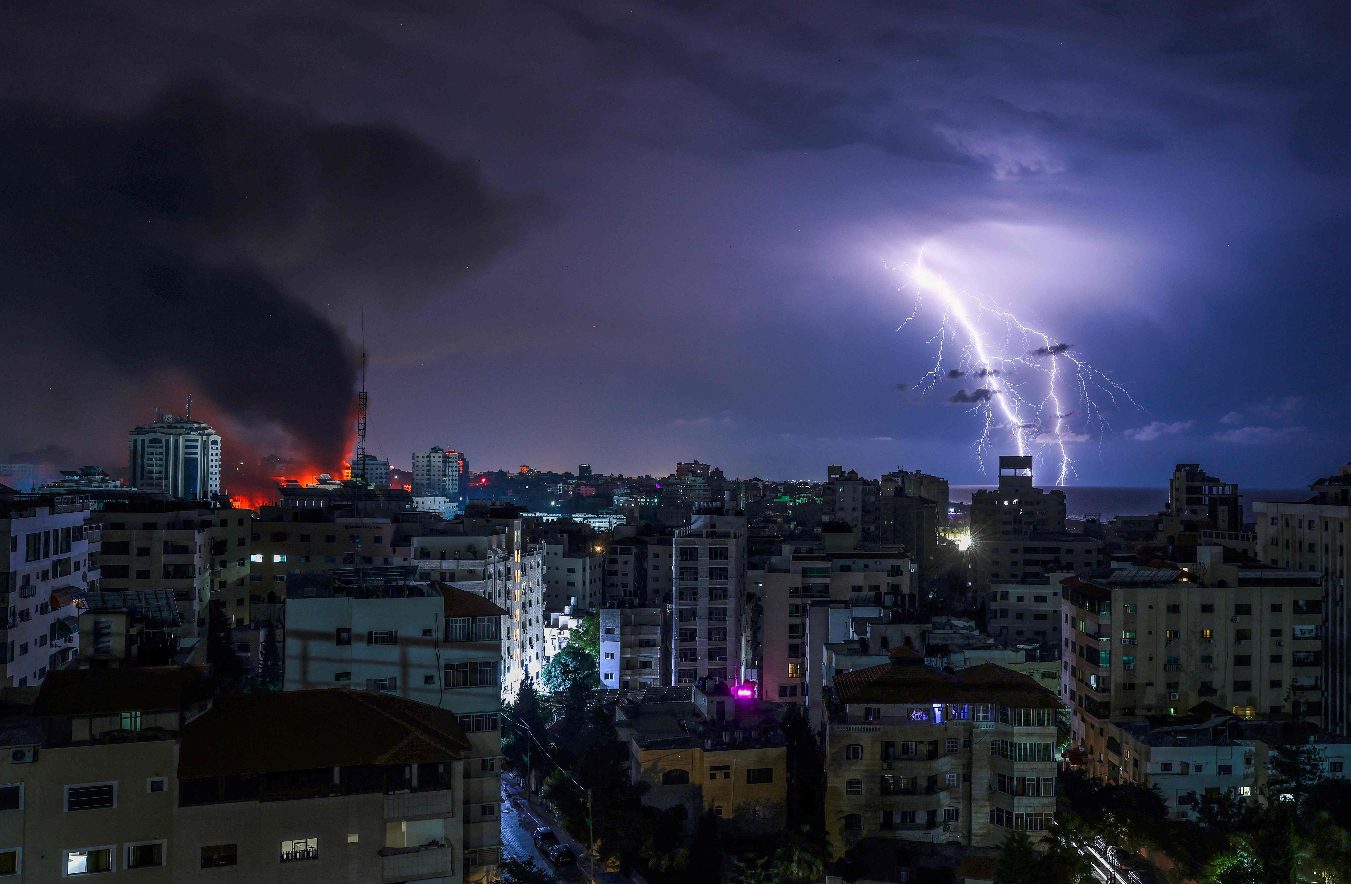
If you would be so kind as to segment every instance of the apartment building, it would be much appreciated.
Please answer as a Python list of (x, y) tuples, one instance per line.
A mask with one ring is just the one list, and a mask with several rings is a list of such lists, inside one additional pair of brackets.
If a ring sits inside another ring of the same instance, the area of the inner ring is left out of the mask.
[(205, 662), (205, 641), (186, 639), (179, 635), (183, 617), (172, 590), (130, 590), (118, 592), (89, 592), (83, 598), (84, 613), (79, 620), (79, 666), (167, 665), (195, 655)]
[(671, 603), (673, 584), (673, 538), (669, 535), (635, 535), (613, 537), (606, 549), (603, 582), (603, 594), (606, 604), (635, 605), (646, 607), (663, 606)]
[(1224, 561), (1222, 547), (1199, 548), (1196, 563), (1185, 568), (1124, 567), (1063, 582), (1061, 697), (1072, 709), (1072, 740), (1086, 751), (1090, 774), (1108, 776), (1106, 722), (1136, 715), (1174, 714), (1206, 701), (1245, 718), (1288, 717), (1321, 720), (1322, 594), (1317, 578), (1306, 573)]
[(1026, 676), (989, 663), (950, 673), (926, 666), (916, 651), (898, 647), (885, 663), (835, 675), (826, 735), (826, 825), (830, 843), (837, 856), (866, 838), (956, 844), (966, 847), (997, 847), (1015, 828), (1037, 838), (1050, 827), (1055, 815), (1055, 759), (1057, 697)]
[(1351, 462), (1336, 475), (1317, 480), (1311, 487), (1311, 499), (1306, 503), (1253, 502), (1253, 511), (1256, 527), (1257, 558), (1273, 566), (1307, 572), (1317, 577), (1322, 589), (1325, 653), (1323, 666), (1325, 727), (1329, 732), (1344, 736), (1351, 732), (1351, 647), (1348, 643), (1351, 626), (1346, 597), (1347, 573), (1351, 565)]
[(576, 611), (594, 610), (602, 604), (604, 592), (605, 547), (597, 533), (588, 529), (584, 532), (550, 532), (543, 542), (544, 560), (545, 604), (547, 612), (560, 612), (569, 606)]
[(484, 597), (449, 584), (373, 579), (349, 571), (292, 578), (286, 604), (285, 691), (333, 688), (373, 691), (397, 696), (454, 713), (468, 741), (461, 805), (465, 824), (466, 880), (488, 879), (497, 863), (501, 842), (497, 808), (500, 798), (502, 674), (503, 644), (507, 611)]
[(100, 586), (100, 571), (97, 559), (101, 537), (96, 525), (89, 524), (90, 512), (87, 499), (74, 495), (20, 494), (0, 488), (0, 599), (5, 613), (0, 634), (0, 685), (8, 687), (37, 686), (52, 672), (65, 667), (77, 655), (79, 634), (77, 601)]
[(405, 556), (396, 546), (396, 525), (390, 516), (352, 516), (330, 508), (295, 508), (263, 507), (252, 525), (248, 603), (261, 611), (265, 605), (281, 605), (286, 599), (287, 578), (291, 575), (305, 575), (356, 567), (395, 566), (408, 563)]
[(1243, 517), (1238, 484), (1225, 482), (1205, 472), (1198, 464), (1178, 464), (1170, 478), (1166, 514), (1177, 518), (1202, 522), (1217, 530), (1229, 532), (1240, 532), (1243, 527)]
[(547, 661), (545, 654), (544, 555), (542, 546), (524, 543), (521, 515), (507, 508), (488, 510), (471, 505), (471, 515), (438, 524), (411, 539), (411, 556), (420, 580), (446, 582), (490, 600), (507, 611), (503, 651), (502, 698), (510, 703), (527, 677), (536, 678)]
[(987, 633), (1007, 646), (1035, 643), (1046, 647), (1050, 652), (1059, 654), (1061, 633), (1061, 581), (1073, 575), (1065, 572), (1053, 572), (1022, 582), (996, 582), (991, 584), (987, 594)]
[(883, 611), (915, 610), (918, 603), (912, 560), (904, 552), (877, 550), (836, 550), (810, 553), (796, 552), (788, 545), (780, 556), (773, 557), (765, 570), (748, 573), (748, 583), (759, 600), (753, 613), (754, 632), (747, 667), (756, 670), (763, 699), (800, 703), (807, 702), (806, 670), (808, 647), (806, 639), (808, 608), (816, 601), (832, 601), (871, 606)]
[(463, 881), (466, 862), (465, 831), (473, 826), (460, 815), (467, 743), (454, 714), (383, 694), (330, 690), (230, 696), (212, 701), (197, 671), (180, 667), (129, 667), (56, 672), (29, 708), (5, 707), (0, 777), (5, 809), (0, 811), (0, 868), (12, 869), (19, 880), (50, 881), (95, 874), (110, 881), (175, 882), (218, 881)]
[(619, 704), (615, 714), (616, 731), (629, 748), (630, 782), (646, 784), (643, 803), (663, 809), (683, 806), (691, 828), (703, 813), (710, 811), (740, 833), (781, 833), (786, 822), (787, 754), (779, 717), (782, 707), (734, 695), (724, 682), (706, 682), (701, 686), (678, 686), (647, 691), (640, 701)]
[(1058, 572), (1077, 573), (1096, 569), (1105, 564), (1104, 547), (1098, 538), (1082, 535), (1060, 533), (974, 539), (970, 557), (972, 581), (976, 587), (985, 587), (997, 582), (1010, 583), (1035, 582), (1045, 579), (1047, 574)]
[(994, 538), (1038, 534), (1042, 535), (1063, 534), (1065, 530), (1066, 508), (1064, 492), (1058, 489), (1046, 490), (1034, 486), (1032, 456), (1000, 456), (998, 464), (998, 486), (994, 489), (973, 492), (970, 508), (970, 531), (978, 543)]
[(721, 508), (709, 507), (693, 516), (691, 525), (676, 532), (674, 540), (674, 585), (672, 651), (672, 684), (691, 684), (702, 677), (716, 681), (740, 681), (742, 658), (742, 624), (746, 553), (746, 521), (744, 515), (727, 513)]
[(254, 529), (249, 511), (214, 507), (201, 501), (158, 499), (145, 495), (131, 494), (103, 500), (94, 518), (101, 528), (103, 541), (98, 557), (103, 577), (102, 588), (109, 592), (132, 592), (171, 589), (182, 618), (179, 633), (185, 637), (205, 636), (210, 600), (223, 601), (226, 613), (244, 622), (249, 616), (246, 601), (252, 565), (252, 538)]
[(609, 689), (630, 690), (663, 687), (670, 673), (668, 655), (670, 630), (665, 607), (641, 608), (606, 608), (599, 612), (600, 673), (602, 686)]

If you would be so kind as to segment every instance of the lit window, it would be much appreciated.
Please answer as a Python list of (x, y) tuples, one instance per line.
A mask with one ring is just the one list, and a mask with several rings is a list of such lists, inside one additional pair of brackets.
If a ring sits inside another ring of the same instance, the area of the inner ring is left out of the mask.
[(347, 844), (359, 844), (359, 833), (349, 833), (347, 837)]
[(103, 847), (80, 850), (74, 850), (66, 851), (64, 864), (66, 876), (74, 876), (107, 872), (113, 871), (113, 847)]
[(263, 554), (259, 553), (254, 553), (249, 556), (251, 562), (256, 563), (262, 563), (264, 559)]
[(280, 848), (280, 862), (290, 862), (318, 859), (318, 837), (313, 837), (282, 840)]
[(142, 713), (139, 711), (121, 712), (120, 721), (120, 729), (136, 732), (141, 731), (142, 721)]

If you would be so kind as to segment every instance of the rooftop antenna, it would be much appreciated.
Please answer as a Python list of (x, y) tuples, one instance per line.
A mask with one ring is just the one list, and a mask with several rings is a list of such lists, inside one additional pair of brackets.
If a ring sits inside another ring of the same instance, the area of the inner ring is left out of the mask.
[(193, 397), (191, 393), (188, 393), (186, 397), (185, 410), (185, 420), (191, 421), (191, 413)]
[(362, 479), (365, 477), (366, 435), (367, 431), (368, 397), (366, 386), (367, 355), (364, 339), (364, 306), (361, 311), (361, 385), (357, 398), (357, 419), (356, 428), (357, 432), (352, 467), (353, 479), (357, 468), (361, 470)]

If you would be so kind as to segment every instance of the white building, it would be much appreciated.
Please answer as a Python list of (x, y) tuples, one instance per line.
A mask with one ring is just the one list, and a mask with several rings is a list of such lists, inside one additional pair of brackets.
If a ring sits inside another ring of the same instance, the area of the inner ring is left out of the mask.
[(460, 498), (467, 464), (463, 454), (453, 449), (434, 447), (427, 453), (413, 453), (412, 458), (413, 486), (412, 491), (415, 497), (443, 497), (454, 501)]
[(578, 611), (593, 610), (601, 605), (604, 587), (604, 547), (600, 545), (578, 547), (577, 537), (564, 535), (554, 540), (544, 542), (545, 608), (553, 613), (570, 609)]
[(673, 580), (674, 588), (672, 635), (672, 684), (690, 684), (703, 677), (733, 682), (741, 678), (741, 629), (746, 564), (746, 520), (744, 515), (727, 515), (720, 508), (694, 514), (691, 526), (677, 531), (674, 540)]
[(163, 492), (174, 498), (192, 500), (207, 499), (221, 492), (221, 437), (207, 423), (160, 413), (152, 424), (136, 426), (130, 433), (130, 485), (141, 490)]
[(90, 557), (100, 547), (98, 529), (86, 525), (89, 515), (87, 500), (75, 496), (0, 494), (0, 598), (4, 598), (5, 616), (0, 623), (0, 685), (11, 687), (37, 686), (51, 672), (67, 665), (78, 653), (78, 598), (98, 588), (100, 572)]
[(1061, 580), (1072, 575), (1066, 572), (1058, 572), (1020, 582), (993, 582), (988, 591), (987, 633), (1007, 646), (1037, 643), (1059, 649), (1061, 633)]
[(372, 454), (365, 454), (358, 460), (354, 458), (348, 465), (348, 478), (363, 481), (374, 487), (385, 487), (389, 486), (390, 465), (388, 459), (380, 458)]
[(670, 669), (664, 666), (663, 641), (669, 634), (663, 607), (645, 608), (604, 608), (599, 613), (599, 639), (601, 683), (609, 689), (632, 690), (664, 686)]

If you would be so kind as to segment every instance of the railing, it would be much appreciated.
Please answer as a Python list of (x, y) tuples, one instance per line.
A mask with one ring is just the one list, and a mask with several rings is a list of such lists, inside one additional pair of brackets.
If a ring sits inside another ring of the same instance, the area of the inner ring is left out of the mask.
[(423, 846), (404, 848), (382, 848), (379, 852), (383, 859), (383, 879), (388, 882), (394, 882), (450, 876), (453, 872), (453, 852), (449, 846), (441, 842), (434, 842)]
[(292, 862), (318, 859), (319, 855), (319, 848), (307, 848), (280, 852), (280, 863)]

